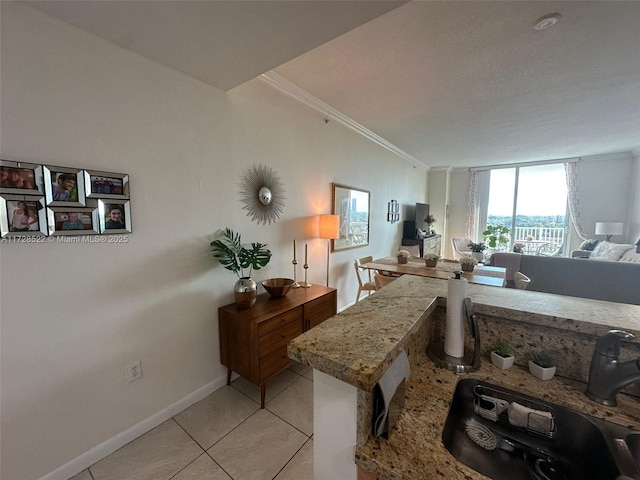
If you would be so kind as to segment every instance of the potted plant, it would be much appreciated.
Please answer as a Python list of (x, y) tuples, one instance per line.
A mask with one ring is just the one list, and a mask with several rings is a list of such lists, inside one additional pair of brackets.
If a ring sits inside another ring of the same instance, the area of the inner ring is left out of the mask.
[(484, 253), (483, 253), (486, 249), (487, 247), (485, 243), (483, 242), (476, 243), (472, 242), (468, 244), (468, 246), (471, 250), (472, 254), (471, 256), (475, 258), (479, 261), (482, 261), (484, 257)]
[(501, 224), (495, 226), (491, 225), (487, 225), (486, 229), (484, 230), (482, 234), (485, 238), (486, 242), (489, 247), (494, 249), (499, 248), (505, 248), (509, 241), (509, 228)]
[(241, 235), (228, 228), (219, 231), (220, 238), (211, 242), (213, 253), (223, 267), (234, 272), (239, 278), (234, 287), (234, 297), (239, 308), (249, 308), (255, 304), (257, 296), (257, 286), (251, 277), (252, 271), (259, 270), (268, 264), (271, 257), (271, 253), (266, 244), (256, 243), (251, 243), (250, 248), (242, 246)]
[(550, 380), (555, 374), (556, 370), (554, 357), (547, 352), (543, 351), (536, 351), (527, 353), (529, 370), (531, 374), (542, 380)]
[(513, 252), (516, 253), (523, 253), (524, 249), (526, 245), (524, 243), (518, 242), (514, 244), (513, 248)]
[(396, 255), (397, 256), (397, 260), (399, 264), (404, 264), (408, 263), (408, 258), (410, 257), (410, 253), (406, 250), (399, 250)]
[(438, 261), (440, 257), (440, 256), (434, 253), (426, 253), (423, 258), (424, 258), (425, 263), (426, 267), (436, 267)]
[(461, 269), (464, 271), (471, 272), (473, 271), (475, 266), (478, 262), (476, 258), (472, 257), (462, 257), (459, 261), (461, 265)]
[(495, 344), (491, 353), (491, 360), (494, 365), (502, 369), (508, 369), (513, 365), (515, 358), (512, 354), (512, 350), (508, 342), (503, 339), (499, 339)]

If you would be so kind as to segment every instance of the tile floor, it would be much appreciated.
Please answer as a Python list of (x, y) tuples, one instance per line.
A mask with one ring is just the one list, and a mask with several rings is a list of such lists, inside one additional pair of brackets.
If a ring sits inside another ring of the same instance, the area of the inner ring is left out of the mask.
[(313, 395), (312, 370), (299, 364), (294, 364), (271, 381), (268, 386), (265, 409), (259, 409), (260, 389), (242, 378), (222, 388), (73, 477), (72, 480), (280, 480), (305, 480), (313, 478)]

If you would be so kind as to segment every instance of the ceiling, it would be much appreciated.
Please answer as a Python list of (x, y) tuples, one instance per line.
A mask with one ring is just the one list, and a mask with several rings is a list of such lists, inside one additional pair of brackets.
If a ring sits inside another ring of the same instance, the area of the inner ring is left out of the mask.
[[(459, 167), (535, 161), (622, 152), (640, 152), (640, 1), (549, 2), (543, 1), (253, 1), (132, 1), (28, 1), (23, 3), (226, 91), (266, 72), (289, 83), (392, 144), (400, 153), (429, 167)], [(539, 31), (532, 29), (538, 18), (555, 11), (561, 14), (560, 22), (550, 29)]]

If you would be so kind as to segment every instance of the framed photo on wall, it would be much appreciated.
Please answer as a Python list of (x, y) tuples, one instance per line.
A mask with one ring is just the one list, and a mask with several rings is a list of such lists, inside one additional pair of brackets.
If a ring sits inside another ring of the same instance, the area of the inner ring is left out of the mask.
[(370, 195), (369, 191), (347, 186), (333, 183), (333, 215), (340, 215), (339, 230), (339, 238), (332, 241), (332, 251), (336, 251), (369, 245), (369, 225)]
[(20, 195), (2, 195), (0, 198), (0, 234), (2, 237), (17, 236), (41, 236), (47, 234), (47, 224), (43, 197)]
[(42, 195), (41, 182), (39, 170), (40, 166), (35, 164), (4, 160), (0, 160), (0, 194), (37, 195)]
[(121, 199), (129, 199), (129, 178), (127, 174), (114, 173), (98, 171), (84, 170), (84, 181), (85, 189), (88, 198)]
[(130, 200), (104, 199), (106, 200), (98, 200), (98, 213), (99, 217), (100, 233), (104, 234), (131, 233), (131, 223)]
[(76, 235), (99, 234), (99, 226), (98, 209), (87, 207), (82, 208), (74, 207), (47, 207), (48, 229), (49, 235), (59, 236), (60, 235)]
[(42, 166), (43, 181), (46, 201), (48, 206), (81, 207), (85, 207), (85, 195), (83, 177), (83, 171), (79, 169), (64, 167)]

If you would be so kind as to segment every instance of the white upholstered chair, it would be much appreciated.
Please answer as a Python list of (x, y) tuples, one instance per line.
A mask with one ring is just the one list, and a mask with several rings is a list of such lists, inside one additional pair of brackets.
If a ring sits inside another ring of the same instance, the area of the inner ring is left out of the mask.
[(468, 245), (473, 242), (470, 238), (466, 237), (453, 237), (451, 239), (454, 252), (455, 259), (459, 259), (465, 256), (472, 256), (470, 247)]
[[(368, 295), (372, 292), (376, 290), (376, 285), (374, 281), (371, 277), (371, 269), (362, 269), (361, 265), (372, 261), (374, 257), (369, 256), (358, 259), (354, 262), (354, 266), (359, 286), (355, 302), (356, 304), (360, 299), (361, 293), (366, 290)], [(364, 282), (361, 274), (366, 270), (368, 277), (368, 281), (366, 280), (366, 276)]]
[(531, 279), (520, 271), (514, 273), (513, 277), (516, 289), (521, 289), (525, 290), (528, 286), (531, 281)]

